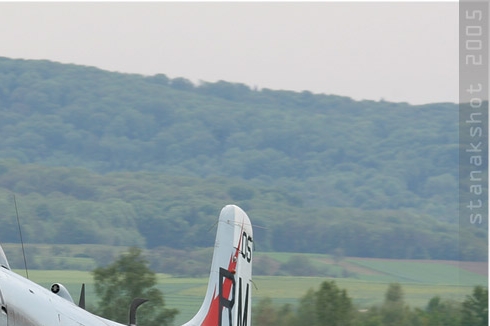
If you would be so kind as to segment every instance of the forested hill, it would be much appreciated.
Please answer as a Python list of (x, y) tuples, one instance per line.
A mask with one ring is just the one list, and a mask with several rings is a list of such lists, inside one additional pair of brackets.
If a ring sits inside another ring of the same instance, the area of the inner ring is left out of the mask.
[[(177, 246), (183, 243), (156, 239), (154, 226), (166, 226), (168, 232), (178, 230), (187, 245), (202, 245), (192, 234), (209, 223), (220, 209), (209, 209), (230, 200), (248, 207), (250, 215), (270, 229), (260, 231), (265, 249), (297, 251), (327, 250), (354, 245), (325, 241), (326, 227), (334, 225), (348, 235), (365, 224), (369, 226), (366, 238), (390, 236), (404, 246), (415, 238), (419, 219), (433, 226), (424, 232), (440, 232), (454, 241), (453, 228), (457, 222), (458, 130), (458, 106), (448, 103), (414, 106), (404, 103), (357, 101), (340, 96), (265, 89), (254, 90), (243, 84), (223, 82), (194, 84), (183, 78), (171, 79), (164, 75), (146, 76), (108, 72), (94, 68), (43, 61), (0, 59), (0, 158), (4, 160), (0, 172), (0, 185), (4, 191), (30, 197), (32, 212), (40, 211), (51, 218), (35, 220), (45, 228), (59, 223), (69, 215), (84, 225), (79, 228), (88, 230), (112, 226), (136, 233), (117, 241), (127, 243), (131, 237), (139, 244)], [(180, 195), (173, 202), (150, 194), (157, 188), (156, 181), (176, 183), (164, 185)], [(415, 256), (433, 257), (439, 255), (419, 248)], [(297, 231), (303, 228), (313, 234), (310, 243)], [(32, 240), (47, 240), (48, 236), (31, 231)], [(56, 199), (65, 198), (72, 206), (61, 209)], [(78, 242), (101, 242), (103, 237), (83, 238)], [(0, 219), (12, 219), (9, 210), (1, 209)], [(407, 240), (401, 240), (392, 232), (398, 224), (399, 230)], [(186, 201), (194, 202), (193, 195), (201, 204), (185, 208)], [(80, 208), (81, 203), (98, 206), (92, 210)], [(180, 179), (193, 180), (182, 189)], [(473, 234), (480, 243), (486, 235)], [(154, 204), (157, 197), (166, 204)], [(110, 223), (101, 222), (105, 215)]]

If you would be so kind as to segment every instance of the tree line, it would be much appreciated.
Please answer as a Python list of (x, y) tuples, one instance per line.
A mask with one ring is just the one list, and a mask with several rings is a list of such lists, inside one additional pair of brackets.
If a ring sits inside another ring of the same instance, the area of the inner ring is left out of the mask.
[(301, 299), (296, 307), (289, 304), (281, 306), (274, 305), (273, 301), (269, 298), (262, 299), (254, 306), (253, 317), (253, 324), (260, 326), (296, 326), (307, 325), (318, 326), (322, 325), (341, 326), (481, 326), (488, 326), (488, 289), (480, 286), (474, 287), (472, 294), (467, 296), (463, 302), (443, 299), (437, 296), (431, 298), (425, 308), (413, 308), (405, 303), (402, 286), (397, 283), (389, 284), (383, 303), (379, 305), (375, 305), (367, 309), (357, 309), (345, 289), (340, 289), (334, 281), (323, 281), (317, 290), (309, 289)]
[(486, 232), (460, 228), (453, 224), (440, 221), (431, 216), (397, 210), (364, 210), (353, 208), (340, 208), (304, 207), (300, 197), (278, 188), (225, 177), (202, 178), (170, 175), (152, 172), (98, 174), (85, 169), (21, 164), (17, 161), (0, 161), (0, 198), (1, 242), (19, 243), (19, 238), (13, 194), (16, 194), (24, 237), (27, 243), (66, 244), (94, 244), (131, 246), (135, 245), (172, 256), (170, 249), (190, 252), (211, 246), (214, 238), (213, 226), (222, 207), (231, 202), (243, 207), (254, 220), (256, 250), (263, 251), (301, 252), (334, 254), (340, 250), (345, 256), (390, 258), (433, 259), (449, 259), (484, 260), (486, 253)]

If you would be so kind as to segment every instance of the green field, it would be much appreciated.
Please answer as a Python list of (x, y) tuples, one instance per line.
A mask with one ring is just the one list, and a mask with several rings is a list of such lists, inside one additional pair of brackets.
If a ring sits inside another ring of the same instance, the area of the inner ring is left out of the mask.
[[(339, 287), (347, 289), (349, 295), (360, 309), (382, 302), (389, 283), (396, 282), (402, 284), (406, 301), (411, 307), (424, 307), (430, 298), (437, 295), (443, 298), (449, 298), (462, 301), (466, 295), (470, 294), (474, 285), (482, 285), (487, 286), (487, 277), (485, 273), (486, 263), (473, 263), (473, 271), (463, 268), (454, 262), (442, 261), (420, 261), (352, 258), (345, 258), (337, 264), (333, 263), (328, 255), (307, 255), (318, 264), (324, 264), (348, 270), (353, 276), (345, 278), (334, 278)], [(178, 278), (163, 274), (158, 274), (158, 286), (164, 293), (168, 308), (176, 308), (180, 311), (175, 324), (180, 324), (190, 319), (199, 308), (206, 290), (207, 278)], [(310, 288), (317, 288), (326, 277), (261, 276), (260, 276), (254, 276), (253, 300), (256, 304), (260, 298), (271, 297), (277, 305), (287, 303), (296, 304), (298, 299)], [(45, 271), (33, 270), (29, 272), (30, 279), (47, 287), (56, 282), (64, 284), (77, 302), (81, 283), (87, 283), (87, 307), (95, 306), (97, 302), (94, 292), (92, 276), (90, 272), (74, 271)], [(292, 254), (267, 254), (275, 259), (287, 261)], [(19, 270), (18, 274), (25, 275), (25, 271)]]

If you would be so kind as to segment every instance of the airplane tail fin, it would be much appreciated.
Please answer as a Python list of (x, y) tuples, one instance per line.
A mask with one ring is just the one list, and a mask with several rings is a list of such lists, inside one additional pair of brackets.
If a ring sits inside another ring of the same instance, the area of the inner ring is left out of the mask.
[(246, 213), (236, 205), (227, 205), (221, 211), (219, 219), (208, 287), (204, 301), (197, 314), (183, 326), (244, 326), (251, 325), (252, 258), (253, 244), (253, 237), (252, 226)]

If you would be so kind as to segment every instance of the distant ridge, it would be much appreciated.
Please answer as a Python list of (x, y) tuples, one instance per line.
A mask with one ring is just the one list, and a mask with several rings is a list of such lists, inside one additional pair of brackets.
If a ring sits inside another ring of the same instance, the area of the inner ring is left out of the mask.
[[(46, 191), (50, 187), (56, 196), (70, 196), (74, 206), (81, 200), (93, 203), (92, 210), (72, 212), (80, 221), (79, 227), (88, 232), (101, 226), (94, 216), (110, 216), (110, 204), (118, 211), (114, 216), (125, 220), (126, 230), (135, 227), (134, 242), (153, 246), (171, 241), (158, 240), (152, 225), (163, 225), (170, 230), (182, 230), (167, 237), (192, 238), (191, 245), (199, 246), (207, 236), (199, 233), (216, 212), (208, 212), (206, 201), (232, 199), (249, 212), (262, 215), (257, 220), (270, 228), (261, 232), (265, 248), (292, 251), (332, 251), (337, 245), (350, 255), (397, 258), (429, 258), (456, 259), (458, 248), (447, 254), (436, 250), (441, 244), (431, 240), (431, 231), (446, 234), (445, 244), (457, 239), (456, 226), (458, 219), (458, 105), (447, 103), (414, 106), (404, 103), (357, 101), (342, 96), (265, 89), (254, 90), (243, 84), (222, 81), (197, 85), (184, 78), (169, 78), (163, 74), (147, 76), (109, 72), (96, 68), (38, 60), (15, 60), (1, 57), (0, 65), (0, 186), (7, 191), (15, 191), (21, 195), (40, 194), (38, 206), (30, 208), (39, 215), (46, 208), (46, 219), (39, 223), (47, 227), (49, 219), (67, 218), (58, 214)], [(153, 180), (165, 182), (165, 178), (176, 183), (170, 188), (183, 195), (156, 205), (157, 194), (150, 191), (161, 186)], [(388, 253), (372, 242), (378, 236), (387, 241), (391, 231), (400, 248)], [(304, 226), (311, 235), (307, 244), (297, 236)], [(479, 247), (485, 238), (468, 231)], [(115, 236), (109, 243), (126, 243), (129, 238)], [(367, 232), (366, 239), (347, 240), (362, 231)], [(101, 242), (95, 231), (91, 239), (84, 238), (76, 241)], [(186, 207), (184, 199), (192, 201), (192, 196), (199, 198), (198, 203)], [(32, 230), (31, 236), (49, 241), (49, 236), (36, 235)], [(418, 227), (419, 223), (430, 223), (430, 229)], [(331, 233), (335, 239), (322, 239)]]

